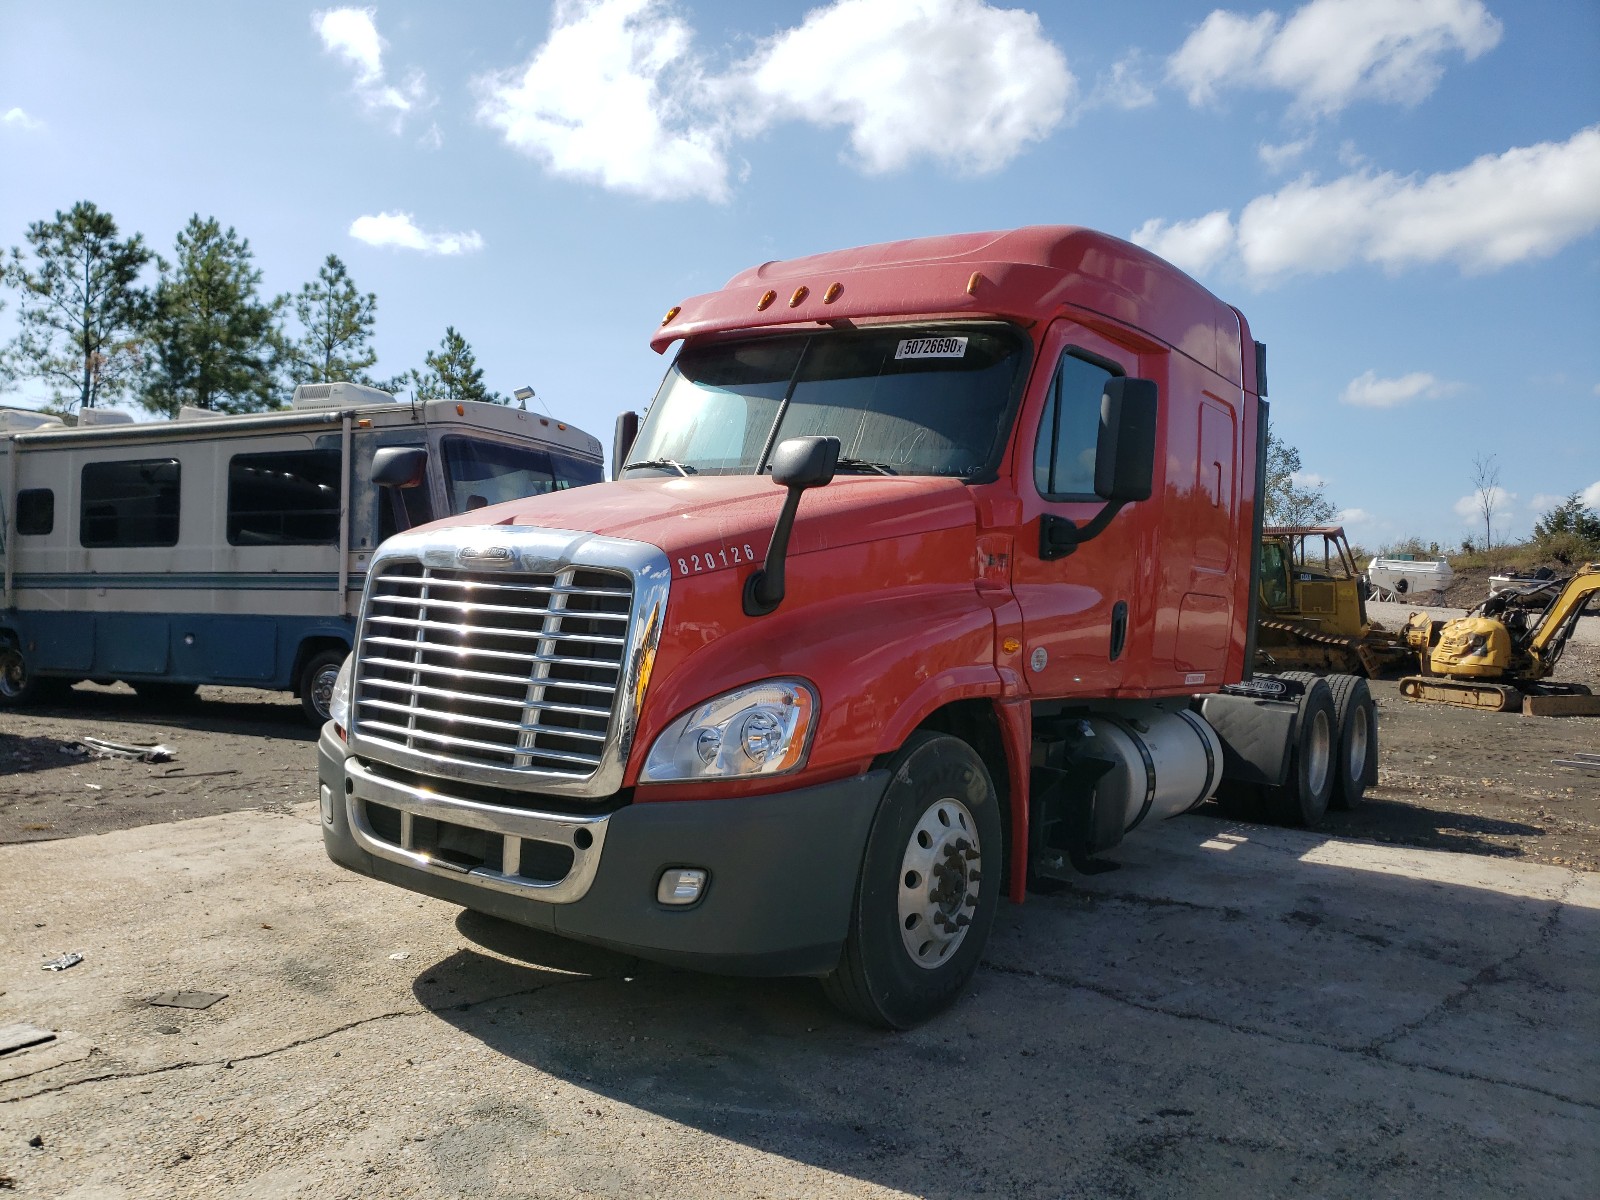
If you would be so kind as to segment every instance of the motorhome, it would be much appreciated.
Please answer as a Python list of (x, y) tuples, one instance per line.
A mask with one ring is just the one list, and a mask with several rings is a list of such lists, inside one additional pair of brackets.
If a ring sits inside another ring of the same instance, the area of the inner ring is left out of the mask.
[(24, 704), (82, 680), (123, 681), (151, 700), (169, 702), (190, 698), (201, 683), (293, 690), (313, 722), (325, 720), (334, 676), (353, 642), (354, 616), (374, 552), (387, 537), (428, 521), (504, 501), (559, 491), (601, 480), (604, 461), (598, 440), (563, 421), (498, 404), (442, 399), (407, 404), (382, 391), (349, 382), (298, 386), (289, 410), (232, 416), (186, 407), (175, 420), (136, 421), (126, 413), (86, 409), (75, 427), (38, 413), (0, 412), (0, 706)]

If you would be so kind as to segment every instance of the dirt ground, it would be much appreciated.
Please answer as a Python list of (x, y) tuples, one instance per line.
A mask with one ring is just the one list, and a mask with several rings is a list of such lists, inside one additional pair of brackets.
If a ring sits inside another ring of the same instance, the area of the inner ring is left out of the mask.
[[(239, 810), (281, 811), (315, 799), (314, 733), (289, 695), (228, 688), (201, 688), (199, 701), (184, 709), (154, 710), (125, 687), (83, 685), (63, 705), (0, 713), (0, 845), (53, 840)], [(1435, 848), (1600, 871), (1600, 773), (1555, 767), (1552, 760), (1600, 750), (1600, 718), (1549, 718), (1473, 712), (1404, 701), (1391, 681), (1372, 685), (1379, 712), (1381, 749), (1379, 783), (1355, 813), (1330, 813), (1322, 832), (1419, 848)], [(173, 761), (158, 764), (91, 759), (74, 750), (73, 738), (84, 735), (124, 743), (164, 743), (176, 752)], [(1600, 646), (1574, 644), (1561, 664), (1564, 677), (1600, 683)]]

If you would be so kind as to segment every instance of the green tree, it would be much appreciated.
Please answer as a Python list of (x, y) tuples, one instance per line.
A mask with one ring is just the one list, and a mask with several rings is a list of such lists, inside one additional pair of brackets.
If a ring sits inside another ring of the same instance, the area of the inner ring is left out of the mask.
[(291, 302), (303, 333), (299, 339), (286, 347), (291, 376), (296, 383), (364, 381), (366, 370), (376, 363), (377, 354), (369, 347), (375, 322), (376, 300), (374, 293), (360, 294), (339, 257), (329, 254), (316, 279), (304, 285)]
[(476, 365), (475, 355), (466, 339), (452, 327), (447, 327), (438, 350), (426, 354), (424, 370), (410, 372), (416, 400), (441, 398), (505, 404), (505, 397), (488, 389), (483, 382), (483, 370)]
[(50, 387), (54, 408), (66, 412), (113, 399), (127, 390), (141, 368), (145, 333), (152, 307), (150, 293), (136, 282), (152, 256), (139, 234), (120, 240), (114, 219), (90, 202), (81, 200), (69, 211), (30, 225), (25, 236), (32, 256), (13, 246), (0, 271), (0, 280), (18, 293), (17, 334), (4, 351), (8, 370), (20, 378), (41, 380)]
[(1600, 556), (1600, 514), (1584, 503), (1581, 494), (1574, 492), (1564, 502), (1544, 515), (1533, 527), (1533, 540), (1540, 554), (1566, 564)]
[(162, 264), (162, 277), (155, 293), (155, 315), (150, 327), (151, 365), (142, 395), (145, 406), (173, 417), (184, 404), (231, 413), (268, 410), (280, 406), (277, 375), (281, 341), (277, 320), (286, 298), (263, 301), (259, 293), (261, 274), (255, 267), (248, 240), (239, 238), (231, 227), (224, 231), (214, 217), (202, 220), (196, 213), (177, 237), (175, 265)]
[(1337, 507), (1324, 496), (1321, 486), (1300, 481), (1295, 478), (1303, 469), (1298, 449), (1282, 441), (1268, 429), (1264, 524), (1280, 526), (1308, 526), (1330, 523), (1337, 515)]

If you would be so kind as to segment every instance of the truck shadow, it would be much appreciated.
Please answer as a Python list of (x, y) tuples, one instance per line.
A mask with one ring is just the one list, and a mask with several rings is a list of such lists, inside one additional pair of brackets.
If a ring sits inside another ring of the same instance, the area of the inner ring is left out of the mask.
[(73, 749), (71, 744), (59, 738), (21, 735), (0, 731), (0, 776), (27, 774), (80, 765), (86, 760), (87, 754)]
[[(954, 1009), (905, 1034), (863, 1029), (834, 1013), (814, 981), (729, 979), (676, 971), (467, 913), (457, 923), (470, 945), (427, 969), (413, 984), (417, 1000), (463, 1034), (529, 1069), (528, 1095), (570, 1084), (588, 1094), (581, 1133), (597, 1133), (638, 1111), (808, 1167), (922, 1196), (1220, 1194), (1366, 1190), (1347, 1174), (1351, 1161), (1384, 1162), (1384, 1187), (1428, 1190), (1444, 1177), (1492, 1194), (1568, 1168), (1600, 1151), (1588, 1113), (1600, 1102), (1600, 1052), (1581, 1031), (1600, 1025), (1592, 947), (1600, 912), (1547, 895), (1514, 895), (1436, 875), (1407, 877), (1390, 861), (1366, 870), (1342, 865), (1346, 844), (1189, 818), (1122, 869), (1000, 913), (982, 970)], [(1504, 1137), (1487, 1148), (1458, 1119), (1463, 1106), (1494, 1104)], [(1244, 1136), (1271, 1112), (1271, 1136)]]

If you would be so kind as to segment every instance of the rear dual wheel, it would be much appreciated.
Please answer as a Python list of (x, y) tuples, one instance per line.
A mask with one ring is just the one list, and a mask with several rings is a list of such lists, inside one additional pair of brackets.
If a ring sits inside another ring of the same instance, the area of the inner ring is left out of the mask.
[(951, 735), (923, 732), (914, 733), (892, 763), (889, 782), (870, 831), (840, 966), (822, 982), (830, 1001), (849, 1015), (884, 1028), (905, 1029), (923, 1022), (952, 1003), (976, 972), (998, 903), (1003, 836), (997, 794), (984, 762), (967, 743)]

